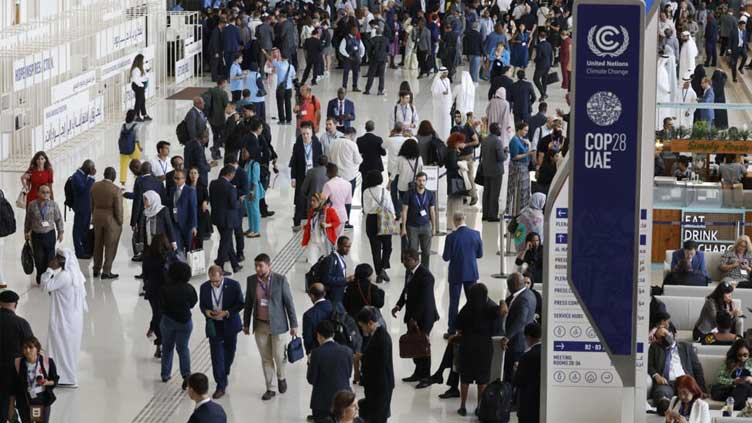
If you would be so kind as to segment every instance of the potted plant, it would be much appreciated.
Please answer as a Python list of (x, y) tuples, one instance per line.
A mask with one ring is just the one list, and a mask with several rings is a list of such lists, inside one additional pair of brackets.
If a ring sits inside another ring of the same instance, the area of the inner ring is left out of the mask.
[(727, 139), (732, 140), (743, 140), (741, 137), (739, 128), (733, 127), (729, 127), (727, 131)]
[(694, 123), (691, 131), (690, 138), (696, 140), (701, 140), (705, 139), (709, 134), (709, 127), (707, 122), (703, 121), (698, 121)]

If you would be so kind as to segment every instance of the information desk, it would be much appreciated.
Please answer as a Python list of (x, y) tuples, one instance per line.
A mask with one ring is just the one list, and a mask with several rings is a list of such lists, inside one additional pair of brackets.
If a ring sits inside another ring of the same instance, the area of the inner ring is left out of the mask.
[(752, 227), (747, 226), (746, 222), (752, 222), (752, 211), (746, 212), (752, 205), (752, 191), (722, 189), (720, 183), (696, 181), (677, 181), (673, 178), (655, 177), (654, 185), (653, 240), (651, 256), (653, 263), (662, 263), (666, 257), (666, 250), (678, 250), (687, 239), (697, 241), (700, 250), (715, 251), (724, 251), (731, 246), (742, 232), (752, 236)]

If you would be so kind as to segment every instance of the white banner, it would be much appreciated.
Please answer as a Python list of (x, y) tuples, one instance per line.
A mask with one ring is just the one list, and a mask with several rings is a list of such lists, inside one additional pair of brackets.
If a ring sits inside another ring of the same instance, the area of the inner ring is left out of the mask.
[(97, 81), (96, 71), (92, 70), (63, 82), (52, 87), (52, 94), (51, 103), (54, 104), (59, 102), (69, 97), (84, 91), (95, 85)]
[(103, 95), (90, 99), (87, 92), (82, 92), (71, 97), (62, 102), (54, 104), (44, 109), (44, 119), (43, 128), (45, 148), (53, 148), (86, 131), (103, 121)]
[(100, 79), (103, 81), (118, 75), (125, 70), (129, 69), (132, 64), (133, 60), (138, 53), (133, 53), (118, 59), (114, 60), (103, 65), (99, 67), (100, 75)]
[(184, 58), (187, 58), (195, 55), (201, 52), (202, 50), (202, 43), (198, 42), (193, 42), (189, 43), (184, 44)]
[(66, 73), (70, 68), (70, 57), (71, 53), (70, 44), (66, 43), (43, 51), (26, 56), (25, 58), (16, 60), (13, 65), (14, 87), (14, 91), (19, 91), (56, 76)]
[(193, 57), (186, 57), (182, 59), (175, 62), (175, 83), (178, 84), (192, 77), (193, 75)]
[(145, 42), (146, 30), (146, 21), (144, 16), (138, 18), (126, 21), (101, 31), (96, 35), (97, 51), (97, 58), (99, 59), (119, 51), (128, 47), (141, 45)]

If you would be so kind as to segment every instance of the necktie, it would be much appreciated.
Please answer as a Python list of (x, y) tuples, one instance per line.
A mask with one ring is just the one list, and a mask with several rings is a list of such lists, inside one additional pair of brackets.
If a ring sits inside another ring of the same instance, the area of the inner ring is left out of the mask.
[(406, 285), (410, 282), (413, 276), (413, 272), (409, 270), (406, 272), (405, 281)]
[(175, 202), (177, 203), (179, 201), (181, 194), (182, 188), (178, 188), (176, 191), (175, 196)]
[(663, 377), (669, 380), (672, 356), (673, 351), (673, 347), (668, 349), (667, 349), (665, 362), (663, 372)]
[(340, 106), (339, 109), (340, 109), (339, 113), (340, 115), (344, 115), (344, 108), (343, 101), (340, 101), (339, 106)]

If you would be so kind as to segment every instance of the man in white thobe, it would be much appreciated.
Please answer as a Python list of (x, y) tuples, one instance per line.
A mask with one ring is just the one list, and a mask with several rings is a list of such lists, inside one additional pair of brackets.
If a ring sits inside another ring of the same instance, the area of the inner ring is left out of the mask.
[(676, 103), (683, 103), (687, 105), (678, 110), (678, 116), (676, 116), (680, 127), (690, 130), (692, 129), (694, 121), (694, 113), (697, 102), (696, 94), (691, 86), (691, 72), (684, 75), (683, 84), (677, 93)]
[[(656, 100), (657, 103), (667, 103), (671, 102), (671, 88), (666, 62), (671, 58), (665, 54), (658, 58), (657, 71), (657, 80), (656, 89), (657, 87)], [(662, 129), (664, 119), (673, 115), (671, 108), (659, 107), (656, 114), (656, 130)]]
[(464, 116), (469, 112), (474, 112), (475, 98), (475, 83), (473, 82), (469, 72), (463, 71), (461, 74), (461, 81), (456, 100), (456, 107)]
[(689, 71), (690, 75), (694, 70), (696, 66), (696, 58), (699, 52), (695, 42), (688, 31), (684, 31), (682, 34), (682, 40), (684, 40), (680, 50), (679, 75), (685, 76)]
[(447, 139), (450, 133), (451, 127), (451, 110), (453, 97), (452, 92), (451, 82), (448, 77), (448, 72), (446, 67), (441, 67), (437, 75), (432, 84), (431, 90), (433, 102), (433, 125), (439, 138), (443, 140)]
[(59, 378), (59, 385), (73, 387), (77, 387), (77, 376), (78, 362), (83, 332), (84, 314), (87, 310), (85, 279), (79, 267), (77, 259), (73, 251), (67, 248), (59, 248), (55, 256), (50, 262), (48, 268), (41, 278), (41, 288), (50, 295), (50, 316), (48, 336), (48, 355), (55, 360)]
[(671, 97), (674, 98), (678, 89), (679, 85), (677, 70), (676, 62), (675, 53), (669, 48), (664, 47), (664, 54), (668, 55), (669, 59), (665, 64), (668, 74), (670, 90), (671, 90)]

